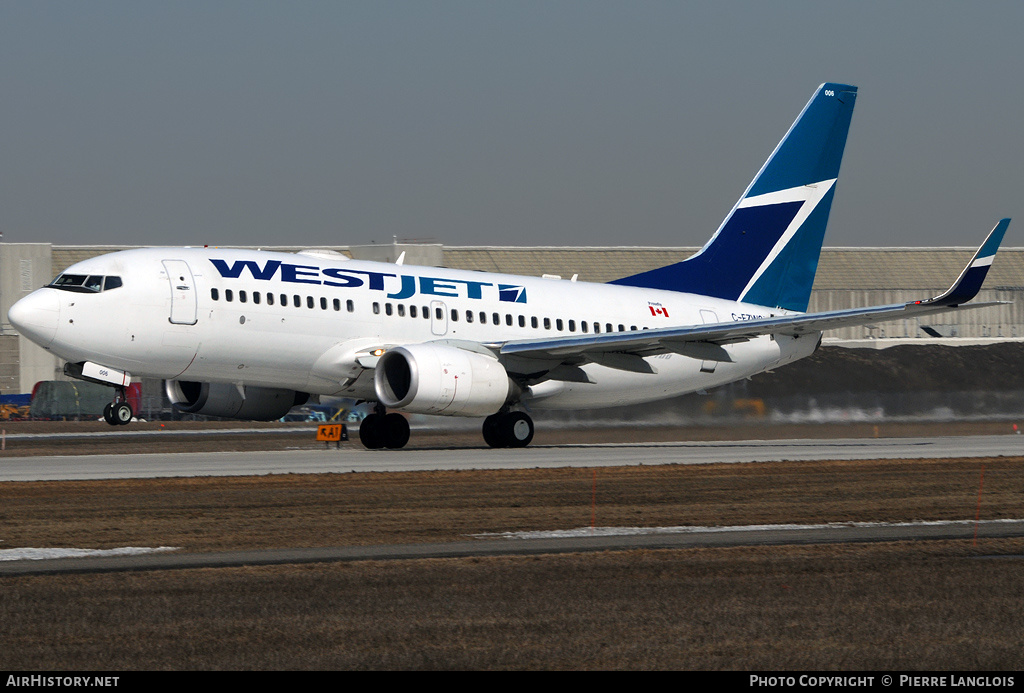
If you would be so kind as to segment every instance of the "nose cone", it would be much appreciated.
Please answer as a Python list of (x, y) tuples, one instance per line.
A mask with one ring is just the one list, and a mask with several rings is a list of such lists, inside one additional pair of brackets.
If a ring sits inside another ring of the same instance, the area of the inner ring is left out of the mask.
[(48, 347), (53, 340), (57, 329), (59, 318), (59, 300), (54, 289), (44, 289), (35, 291), (18, 301), (9, 309), (8, 316), (9, 321), (19, 333), (42, 347)]

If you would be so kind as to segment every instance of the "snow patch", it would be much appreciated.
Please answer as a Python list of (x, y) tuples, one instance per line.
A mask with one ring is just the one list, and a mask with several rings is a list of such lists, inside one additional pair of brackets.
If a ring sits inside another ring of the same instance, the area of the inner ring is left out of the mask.
[(841, 527), (902, 527), (990, 524), (1022, 521), (1013, 519), (989, 520), (924, 521), (906, 522), (852, 522), (817, 524), (791, 524), (728, 526), (678, 526), (656, 527), (585, 527), (563, 530), (504, 532), (473, 534), (468, 536), (475, 538), (519, 539), (564, 538), (595, 536), (624, 536), (662, 534), (689, 534), (727, 532), (777, 530), (808, 530)]
[(125, 547), (103, 550), (75, 548), (32, 548), (26, 547), (22, 548), (0, 550), (0, 561), (33, 560), (111, 556), (133, 555), (172, 551), (178, 550), (178, 547)]

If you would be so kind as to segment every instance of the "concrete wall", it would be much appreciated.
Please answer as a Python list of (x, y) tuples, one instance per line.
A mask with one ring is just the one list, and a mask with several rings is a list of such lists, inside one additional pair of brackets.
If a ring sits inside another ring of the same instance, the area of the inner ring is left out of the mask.
[(0, 345), (0, 393), (9, 394), (30, 392), (37, 381), (53, 379), (62, 367), (54, 356), (17, 334), (7, 320), (7, 313), (11, 305), (28, 293), (52, 281), (52, 245), (47, 243), (0, 243)]

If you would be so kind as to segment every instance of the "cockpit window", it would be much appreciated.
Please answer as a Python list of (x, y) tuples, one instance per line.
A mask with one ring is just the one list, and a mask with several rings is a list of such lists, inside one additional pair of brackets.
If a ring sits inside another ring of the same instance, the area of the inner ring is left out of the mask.
[(58, 289), (86, 293), (98, 293), (102, 291), (114, 289), (122, 286), (121, 278), (117, 276), (83, 275), (74, 274), (61, 274), (52, 281), (49, 286)]

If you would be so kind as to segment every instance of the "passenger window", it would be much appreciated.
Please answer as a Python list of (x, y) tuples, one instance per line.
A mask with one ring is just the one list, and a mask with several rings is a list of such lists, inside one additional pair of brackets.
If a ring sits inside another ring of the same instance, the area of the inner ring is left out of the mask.
[(219, 292), (217, 288), (212, 288), (211, 291), (211, 299), (215, 301), (219, 301)]
[(350, 312), (354, 312), (354, 302), (351, 300), (347, 300), (346, 304), (347, 312), (352, 313)]
[(519, 316), (518, 317), (518, 323), (521, 328), (526, 326), (525, 317), (526, 316), (521, 315)]
[(322, 310), (327, 310), (328, 307), (328, 303), (326, 298), (321, 296), (320, 301), (320, 306)]
[(551, 328), (551, 322), (550, 318), (546, 317), (543, 320), (544, 328), (550, 330)]
[(595, 322), (594, 325), (594, 333), (600, 333), (601, 329), (600, 328), (600, 323)]
[(233, 291), (230, 289), (226, 289), (225, 292), (225, 299), (228, 303), (229, 302), (233, 301)]
[(335, 298), (334, 300), (333, 298), (333, 307), (334, 311), (338, 312), (341, 310), (341, 306), (340, 299)]
[[(422, 309), (422, 315), (425, 319), (429, 318), (429, 311), (427, 306), (423, 306)], [(442, 317), (441, 316), (440, 313), (439, 311), (438, 318)]]
[(584, 333), (588, 333), (588, 323), (585, 321), (581, 321), (580, 324), (581, 331)]
[(409, 317), (414, 318), (418, 317), (417, 310), (417, 306), (413, 305), (412, 304), (409, 308)]
[(451, 318), (453, 322), (457, 322), (458, 320), (458, 311), (455, 309), (451, 309)]
[(568, 327), (570, 332), (575, 332), (576, 330), (576, 325), (575, 320), (570, 319), (569, 321), (568, 319)]
[(556, 319), (556, 330), (561, 331), (563, 330), (563, 320), (559, 318), (560, 319)]
[(246, 303), (247, 301), (247, 292), (244, 290), (240, 290), (238, 293), (240, 303)]
[(391, 303), (386, 303), (385, 306), (385, 311), (386, 315), (390, 316), (393, 315), (393, 307)]
[(404, 317), (405, 315), (405, 308), (404, 304), (398, 304), (397, 307), (397, 313), (399, 317)]
[(374, 314), (379, 314), (380, 312), (380, 305), (377, 301), (372, 304), (372, 310)]
[(506, 314), (505, 319), (507, 327), (508, 326), (512, 326), (513, 324), (513, 318), (511, 314)]
[(531, 325), (534, 329), (538, 328), (539, 323), (538, 320), (536, 316), (531, 316)]
[(469, 324), (473, 322), (473, 312), (468, 310), (466, 312), (466, 320)]
[(275, 302), (274, 295), (275, 294), (269, 293), (268, 293), (266, 298), (267, 304), (273, 306)]
[(312, 309), (315, 307), (315, 302), (313, 297), (311, 296), (307, 296), (307, 308)]
[(301, 297), (298, 295), (293, 295), (293, 306), (297, 308), (301, 307), (302, 303), (301, 301)]
[(482, 311), (480, 311), (479, 316), (479, 321), (481, 324), (486, 325), (487, 321), (486, 313)]
[(443, 312), (441, 308), (437, 307), (435, 310), (436, 319), (440, 320), (443, 319)]
[(253, 303), (256, 304), (260, 304), (261, 300), (261, 297), (260, 292), (253, 292)]

